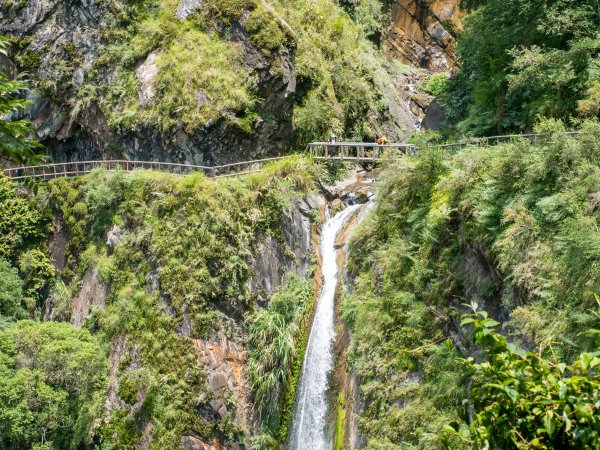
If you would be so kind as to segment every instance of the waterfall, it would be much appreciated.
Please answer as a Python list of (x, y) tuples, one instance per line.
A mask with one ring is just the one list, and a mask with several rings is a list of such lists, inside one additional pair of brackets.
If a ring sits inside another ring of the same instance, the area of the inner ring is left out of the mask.
[(360, 205), (353, 205), (348, 207), (334, 217), (327, 220), (322, 228), (320, 247), (321, 245), (323, 285), (317, 304), (314, 318), (308, 341), (297, 393), (297, 404), (293, 419), (289, 450), (329, 450), (332, 446), (332, 438), (326, 431), (328, 412), (328, 400), (327, 396), (328, 378), (333, 366), (333, 343), (335, 336), (334, 322), (335, 294), (338, 280), (337, 253), (335, 247), (336, 237), (352, 214)]

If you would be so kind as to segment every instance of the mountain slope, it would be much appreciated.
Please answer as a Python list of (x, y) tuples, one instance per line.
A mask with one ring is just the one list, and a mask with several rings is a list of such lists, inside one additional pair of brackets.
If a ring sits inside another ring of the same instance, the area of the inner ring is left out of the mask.
[(331, 0), (299, 0), (269, 3), (262, 0), (171, 0), (66, 2), (45, 0), (26, 2), (3, 2), (0, 6), (0, 34), (7, 34), (13, 41), (11, 70), (29, 71), (34, 89), (28, 96), (33, 102), (26, 115), (33, 120), (38, 136), (55, 160), (119, 157), (200, 163), (232, 161), (279, 153), (311, 140), (325, 138), (332, 132), (346, 138), (373, 139), (382, 132), (397, 140), (411, 133), (418, 121), (410, 106), (410, 94), (401, 94), (406, 76), (395, 64), (386, 62), (346, 12)]

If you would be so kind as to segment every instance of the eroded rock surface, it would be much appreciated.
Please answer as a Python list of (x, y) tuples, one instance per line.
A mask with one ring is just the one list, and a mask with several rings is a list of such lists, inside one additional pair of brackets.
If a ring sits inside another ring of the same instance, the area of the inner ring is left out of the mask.
[[(119, 27), (119, 19), (115, 12), (124, 8), (120, 1), (113, 2), (48, 0), (32, 0), (27, 2), (5, 2), (0, 5), (0, 35), (8, 35), (17, 42), (16, 53), (0, 63), (3, 67), (29, 71), (34, 79), (41, 80), (42, 88), (32, 90), (27, 94), (31, 103), (21, 116), (33, 122), (37, 138), (44, 144), (54, 161), (109, 159), (155, 160), (196, 164), (227, 163), (283, 153), (293, 142), (295, 133), (291, 111), (295, 100), (296, 82), (294, 66), (296, 48), (292, 45), (279, 50), (277, 54), (267, 55), (255, 47), (242, 21), (233, 20), (227, 31), (227, 38), (242, 50), (243, 64), (255, 81), (254, 95), (261, 100), (251, 132), (242, 130), (221, 119), (208, 124), (188, 134), (180, 126), (167, 130), (152, 122), (131, 128), (110, 126), (102, 108), (105, 86), (114, 84), (120, 76), (113, 66), (102, 63), (101, 57), (111, 43), (107, 39), (112, 29)], [(138, 86), (139, 106), (143, 107), (158, 96), (155, 81), (158, 70), (156, 62), (161, 49), (160, 45), (138, 64), (135, 75)], [(203, 7), (203, 0), (181, 0), (172, 20), (183, 20)], [(211, 101), (204, 92), (197, 92), (199, 109)], [(95, 79), (85, 78), (93, 72)]]
[[(206, 340), (194, 339), (194, 345), (200, 362), (208, 374), (207, 387), (209, 395), (203, 398), (198, 399), (198, 403), (211, 411), (217, 421), (228, 420), (235, 424), (245, 426), (252, 422), (252, 412), (251, 393), (244, 370), (244, 366), (247, 358), (246, 352), (241, 345), (231, 341), (222, 333), (218, 333), (213, 337)], [(246, 426), (246, 438), (251, 438)], [(220, 447), (189, 447), (193, 448), (222, 448)]]
[(69, 237), (68, 229), (59, 213), (55, 212), (52, 219), (52, 226), (53, 232), (49, 242), (48, 246), (52, 259), (53, 264), (57, 272), (62, 272), (66, 265), (66, 256), (65, 252)]
[(227, 448), (219, 443), (218, 441), (214, 440), (210, 443), (207, 443), (196, 437), (192, 436), (184, 436), (181, 440), (181, 446), (183, 450), (227, 450)]
[(452, 66), (454, 59), (454, 44), (456, 31), (460, 29), (460, 19), (459, 0), (395, 0), (392, 6), (392, 19), (389, 34), (384, 43), (385, 51), (388, 56), (402, 61), (411, 64), (434, 71), (446, 71)]
[(91, 265), (86, 272), (82, 280), (80, 292), (73, 298), (72, 304), (71, 323), (76, 327), (80, 328), (84, 325), (85, 321), (93, 307), (103, 308), (106, 303), (106, 299), (109, 293), (109, 288), (101, 279), (97, 265)]
[(317, 211), (325, 203), (325, 199), (316, 195), (310, 195), (304, 200), (299, 201), (286, 211), (281, 223), (281, 227), (283, 238), (283, 243), (272, 236), (264, 235), (258, 236), (252, 264), (252, 276), (249, 282), (249, 288), (263, 299), (267, 298), (273, 293), (275, 288), (281, 285), (285, 274), (291, 272), (301, 275), (306, 275), (311, 259), (311, 240), (312, 226), (311, 217), (312, 211)]

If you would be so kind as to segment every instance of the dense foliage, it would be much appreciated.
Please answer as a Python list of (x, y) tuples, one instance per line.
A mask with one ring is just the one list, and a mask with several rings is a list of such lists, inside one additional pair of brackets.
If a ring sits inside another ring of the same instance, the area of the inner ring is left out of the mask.
[(453, 78), (444, 97), (450, 122), (458, 127), (459, 132), (480, 135), (499, 134), (506, 131), (529, 129), (538, 115), (566, 119), (576, 114), (598, 116), (598, 86), (600, 82), (600, 41), (598, 35), (600, 24), (600, 11), (596, 0), (488, 0), (464, 19), (465, 31), (459, 39), (457, 53), (460, 59), (459, 71)]
[[(475, 413), (470, 423), (470, 438), (464, 439), (475, 449), (483, 448), (524, 449), (598, 448), (600, 444), (600, 416), (597, 410), (600, 397), (600, 351), (583, 353), (571, 364), (562, 363), (552, 350), (552, 346), (542, 347), (535, 353), (526, 351), (510, 343), (495, 328), (500, 324), (487, 316), (487, 312), (476, 312), (462, 319), (462, 325), (473, 324), (473, 343), (481, 347), (486, 356), (486, 361), (478, 363), (471, 357), (465, 362), (472, 374), (473, 386), (470, 395)], [(600, 330), (594, 328), (591, 333), (598, 336)]]
[[(143, 440), (155, 448), (178, 448), (182, 436), (191, 435), (210, 442), (216, 437), (222, 442), (243, 443), (250, 434), (238, 417), (235, 400), (227, 399), (227, 412), (216, 415), (210, 405), (214, 395), (207, 384), (207, 370), (198, 356), (193, 343), (214, 338), (218, 333), (242, 344), (246, 335), (245, 317), (256, 317), (248, 323), (259, 324), (256, 294), (248, 290), (252, 253), (257, 237), (267, 235), (282, 242), (281, 219), (284, 209), (311, 189), (319, 168), (304, 158), (291, 158), (266, 166), (260, 173), (215, 182), (198, 173), (182, 177), (144, 171), (128, 173), (99, 170), (83, 177), (52, 180), (31, 197), (4, 180), (0, 208), (11, 216), (0, 216), (0, 226), (8, 240), (0, 264), (0, 335), (0, 408), (3, 448), (67, 448), (102, 443), (102, 448), (134, 448)], [(287, 315), (281, 335), (301, 339), (302, 318), (310, 297), (307, 282), (296, 278), (276, 297), (272, 311)], [(66, 227), (65, 268), (56, 271), (46, 245), (50, 212)], [(296, 349), (276, 365), (257, 359), (261, 375), (278, 377), (279, 369), (292, 374)], [(89, 313), (81, 317), (81, 289), (96, 289)], [(66, 323), (17, 320), (45, 316), (84, 324), (82, 331)], [(289, 397), (289, 381), (280, 378), (280, 402)], [(109, 231), (119, 236), (107, 244)]]
[[(303, 359), (313, 302), (313, 294), (310, 280), (291, 275), (280, 290), (273, 295), (268, 309), (260, 309), (251, 316), (249, 330), (249, 356), (246, 370), (255, 399), (255, 406), (264, 432), (272, 436), (270, 442), (287, 439), (287, 427), (299, 374), (299, 368)], [(255, 443), (254, 448), (272, 448), (272, 444), (263, 447)]]
[[(31, 126), (30, 122), (25, 120), (13, 120), (30, 102), (22, 98), (22, 94), (27, 88), (27, 84), (21, 74), (12, 80), (0, 67), (0, 158), (7, 159), (15, 163), (28, 164), (44, 159), (38, 155), (38, 150), (41, 146), (38, 142), (30, 138)], [(0, 57), (7, 55), (8, 39), (0, 35)]]
[(394, 67), (381, 62), (372, 46), (363, 37), (365, 32), (334, 1), (295, 0), (278, 2), (283, 15), (297, 33), (296, 73), (299, 89), (299, 106), (294, 109), (294, 122), (302, 142), (321, 140), (332, 132), (347, 139), (373, 138), (380, 130), (381, 114), (386, 104), (382, 92), (384, 83), (390, 83), (389, 72), (393, 73)]
[[(473, 300), (503, 324), (503, 329), (516, 344), (532, 350), (551, 341), (558, 361), (570, 362), (581, 352), (598, 350), (595, 338), (581, 334), (595, 322), (588, 310), (595, 307), (593, 298), (585, 292), (598, 290), (600, 251), (597, 198), (600, 187), (600, 125), (596, 122), (585, 123), (578, 136), (565, 136), (563, 123), (545, 120), (535, 128), (548, 136), (535, 146), (526, 140), (490, 147), (472, 147), (448, 160), (433, 152), (423, 152), (420, 158), (400, 163), (384, 173), (377, 210), (365, 221), (351, 245), (350, 269), (357, 274), (354, 293), (344, 300), (344, 314), (352, 332), (351, 365), (362, 380), (361, 394), (366, 406), (359, 421), (371, 448), (398, 448), (409, 445), (425, 448), (442, 448), (442, 431), (447, 424), (458, 420), (469, 382), (457, 355), (475, 352), (459, 322), (464, 303)], [(493, 402), (483, 395), (477, 405), (481, 410)], [(449, 436), (451, 446), (462, 446), (458, 436)]]
[(78, 330), (66, 323), (48, 322), (41, 323), (26, 320), (0, 332), (0, 445), (4, 448), (36, 448), (40, 449), (63, 448), (73, 448), (89, 442), (89, 436), (99, 424), (97, 420), (99, 401), (104, 393), (107, 368), (106, 351), (97, 337), (93, 337), (87, 330)]

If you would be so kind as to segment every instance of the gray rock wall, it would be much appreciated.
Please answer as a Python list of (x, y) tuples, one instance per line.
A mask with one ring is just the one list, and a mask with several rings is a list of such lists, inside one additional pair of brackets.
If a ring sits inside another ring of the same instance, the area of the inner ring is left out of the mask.
[[(31, 0), (27, 2), (5, 2), (0, 5), (0, 35), (8, 35), (16, 41), (11, 57), (14, 61), (0, 62), (14, 74), (16, 60), (21, 70), (33, 70), (31, 76), (49, 89), (34, 89), (27, 94), (31, 104), (22, 117), (32, 120), (37, 136), (55, 161), (119, 158), (200, 164), (225, 163), (281, 154), (294, 142), (294, 130), (291, 119), (296, 87), (293, 45), (282, 49), (272, 56), (267, 56), (253, 45), (243, 25), (244, 19), (233, 21), (227, 31), (228, 38), (242, 48), (244, 64), (256, 78), (255, 96), (261, 100), (257, 112), (259, 117), (270, 117), (255, 122), (250, 134), (221, 120), (205, 126), (190, 135), (180, 128), (165, 131), (152, 124), (125, 130), (110, 128), (100, 106), (103, 93), (89, 104), (80, 101), (82, 84), (89, 82), (101, 91), (102, 86), (115, 82), (115, 69), (99, 63), (99, 58), (109, 43), (106, 38), (109, 30), (121, 26), (113, 13), (122, 7), (119, 0), (113, 3), (96, 0)], [(140, 87), (139, 94), (141, 106), (156, 94), (152, 78), (157, 74), (151, 57), (160, 51), (160, 46), (145, 61), (141, 61), (136, 71)], [(183, 0), (176, 11), (181, 20), (200, 8), (203, 2)], [(198, 104), (209, 101), (205, 94), (198, 92)], [(95, 79), (86, 79), (93, 72)]]
[(256, 248), (253, 253), (252, 270), (252, 276), (249, 282), (249, 288), (258, 295), (260, 299), (267, 300), (277, 287), (281, 285), (285, 274), (291, 272), (305, 277), (308, 273), (312, 255), (311, 242), (312, 224), (311, 219), (312, 211), (317, 211), (325, 204), (325, 200), (322, 196), (314, 195), (309, 195), (306, 199), (298, 201), (286, 211), (281, 221), (283, 240), (281, 241), (272, 236), (262, 235), (257, 236)]

